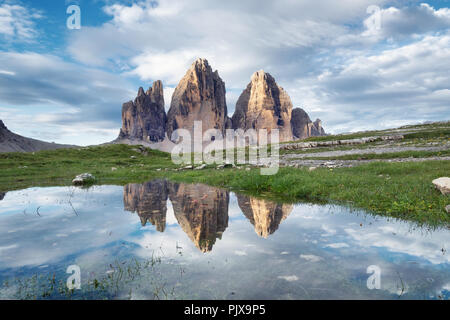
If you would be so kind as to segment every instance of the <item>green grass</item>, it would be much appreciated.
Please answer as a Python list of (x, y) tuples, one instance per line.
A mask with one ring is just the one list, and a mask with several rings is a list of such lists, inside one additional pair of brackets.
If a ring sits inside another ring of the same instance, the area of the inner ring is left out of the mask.
[[(441, 195), (432, 185), (431, 181), (436, 178), (449, 175), (450, 169), (450, 161), (429, 161), (417, 163), (372, 163), (351, 168), (341, 168), (332, 170), (323, 168), (310, 172), (306, 169), (288, 168), (280, 168), (278, 174), (271, 176), (261, 176), (259, 169), (246, 170), (230, 169), (218, 170), (214, 169), (174, 171), (169, 169), (178, 167), (172, 163), (170, 154), (161, 152), (148, 150), (148, 155), (144, 155), (133, 150), (136, 146), (116, 145), (27, 153), (14, 153), (0, 154), (0, 191), (7, 191), (34, 186), (57, 186), (70, 185), (75, 175), (85, 172), (93, 174), (97, 180), (96, 184), (111, 184), (122, 185), (132, 182), (143, 182), (156, 178), (165, 178), (186, 182), (204, 183), (254, 195), (292, 202), (307, 201), (324, 203), (329, 202), (347, 205), (357, 208), (365, 209), (372, 213), (424, 223), (430, 225), (450, 225), (450, 215), (445, 212), (445, 206), (449, 204), (449, 198)], [(168, 171), (158, 170), (161, 168), (168, 168)], [(113, 166), (118, 170), (112, 171)]]
[(169, 174), (170, 179), (187, 182), (204, 183), (237, 191), (245, 192), (291, 202), (300, 201), (305, 201), (325, 203), (330, 202), (349, 205), (355, 208), (365, 209), (373, 213), (417, 222), (421, 224), (450, 226), (450, 216), (444, 209), (450, 199), (440, 194), (432, 185), (431, 181), (439, 177), (448, 175), (450, 171), (450, 161), (428, 161), (418, 163), (372, 163), (351, 168), (328, 169), (324, 168), (319, 168), (311, 172), (307, 169), (281, 168), (275, 176), (262, 176), (257, 168), (247, 171), (228, 169), (224, 170), (186, 171), (176, 174)]
[[(30, 153), (0, 153), (0, 192), (33, 186), (45, 186), (68, 185), (76, 175), (86, 172), (93, 174), (96, 178), (98, 184), (116, 183), (123, 184), (129, 181), (143, 181), (148, 180), (155, 175), (155, 170), (159, 168), (171, 168), (175, 167), (171, 160), (170, 154), (153, 150), (147, 150), (147, 156), (135, 151), (136, 146), (118, 145), (110, 145), (85, 148), (71, 149), (63, 149)], [(118, 170), (112, 171), (112, 167)]]

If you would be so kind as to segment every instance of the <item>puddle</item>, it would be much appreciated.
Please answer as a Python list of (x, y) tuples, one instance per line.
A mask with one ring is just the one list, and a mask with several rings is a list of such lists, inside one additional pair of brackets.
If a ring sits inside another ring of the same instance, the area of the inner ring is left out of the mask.
[[(374, 217), (345, 207), (330, 205), (284, 204), (238, 194), (203, 185), (193, 185), (157, 180), (142, 184), (131, 184), (124, 186), (96, 186), (87, 190), (71, 187), (34, 188), (0, 194), (0, 284), (0, 298), (91, 298), (142, 299), (164, 298), (189, 299), (450, 299), (450, 257), (447, 251), (450, 240), (450, 229), (429, 230), (420, 228), (410, 223), (381, 217)], [(81, 271), (81, 289), (73, 291), (72, 296), (52, 288), (58, 284), (62, 288), (70, 274), (65, 274), (69, 265), (78, 265)], [(367, 280), (373, 275), (374, 265), (379, 271), (379, 289), (368, 289)]]

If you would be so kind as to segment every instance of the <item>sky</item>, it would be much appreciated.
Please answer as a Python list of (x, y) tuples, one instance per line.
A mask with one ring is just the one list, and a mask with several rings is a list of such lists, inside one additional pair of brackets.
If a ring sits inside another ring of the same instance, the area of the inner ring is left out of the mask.
[[(0, 0), (0, 117), (11, 130), (22, 135), (42, 140), (81, 145), (104, 143), (117, 138), (121, 124), (121, 108), (123, 103), (134, 99), (140, 86), (147, 88), (156, 80), (163, 80), (166, 111), (170, 108), (171, 95), (188, 68), (199, 57), (206, 58), (226, 83), (228, 115), (233, 115), (236, 101), (255, 71), (262, 69), (271, 74), (290, 96), (294, 107), (304, 108), (313, 120), (320, 118), (327, 133), (336, 133), (389, 128), (429, 121), (450, 120), (450, 1), (380, 0), (283, 0), (271, 1), (249, 0), (245, 1), (179, 0), (140, 1), (100, 0), (42, 0), (38, 1)], [(65, 12), (70, 5), (79, 5), (81, 14), (81, 29), (69, 29), (66, 22), (70, 15)]]

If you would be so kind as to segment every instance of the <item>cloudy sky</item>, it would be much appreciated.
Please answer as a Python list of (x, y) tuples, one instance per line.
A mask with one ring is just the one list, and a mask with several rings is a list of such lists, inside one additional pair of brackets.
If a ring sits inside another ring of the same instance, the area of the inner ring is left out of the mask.
[[(450, 119), (450, 1), (380, 0), (306, 0), (248, 1), (176, 0), (142, 1), (98, 0), (90, 1), (42, 0), (38, 1), (0, 0), (0, 117), (10, 129), (20, 134), (43, 140), (84, 145), (106, 142), (116, 138), (121, 124), (121, 107), (123, 102), (133, 99), (139, 86), (147, 87), (160, 78), (164, 83), (166, 110), (170, 105), (171, 94), (191, 63), (198, 57), (207, 58), (226, 83), (228, 112), (232, 115), (238, 97), (249, 81), (253, 72), (262, 69), (272, 74), (280, 85), (287, 90), (295, 107), (303, 107), (313, 119), (322, 118), (325, 129), (332, 133), (394, 127), (406, 124)], [(81, 30), (67, 29), (67, 7), (74, 4), (81, 8)]]

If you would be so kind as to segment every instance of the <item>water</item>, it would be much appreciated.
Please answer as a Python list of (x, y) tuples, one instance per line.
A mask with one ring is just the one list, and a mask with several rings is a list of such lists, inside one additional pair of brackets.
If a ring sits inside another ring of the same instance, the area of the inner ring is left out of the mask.
[[(68, 187), (34, 188), (0, 194), (0, 284), (0, 298), (47, 298), (182, 299), (450, 299), (450, 257), (447, 251), (450, 240), (450, 229), (429, 230), (417, 227), (410, 223), (372, 216), (340, 206), (301, 204), (283, 204), (233, 193), (208, 186), (181, 184), (164, 181), (153, 181), (143, 184), (130, 184), (126, 186), (98, 186), (88, 189)], [(67, 293), (65, 282), (70, 275), (65, 272), (69, 265), (79, 265), (81, 272), (81, 289)], [(380, 289), (368, 289), (367, 280), (372, 274), (366, 271), (370, 265), (380, 269)]]

